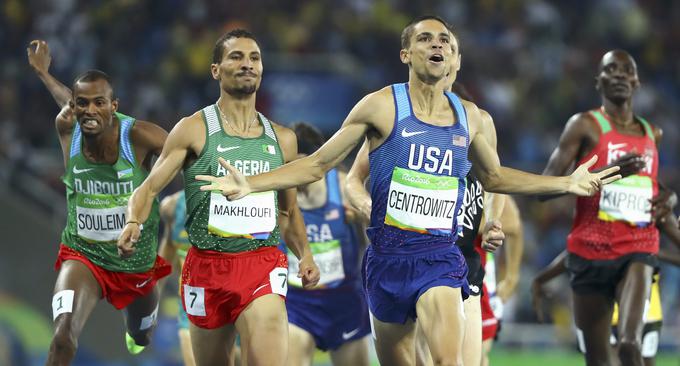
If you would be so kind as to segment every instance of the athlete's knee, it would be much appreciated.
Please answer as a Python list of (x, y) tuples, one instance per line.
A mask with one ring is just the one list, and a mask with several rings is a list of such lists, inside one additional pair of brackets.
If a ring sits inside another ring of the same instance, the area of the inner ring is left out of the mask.
[(641, 343), (639, 340), (630, 338), (624, 338), (619, 341), (618, 348), (618, 352), (621, 358), (625, 358), (627, 359), (633, 357), (635, 358), (639, 356), (641, 352)]
[(77, 335), (73, 330), (70, 321), (61, 321), (56, 323), (55, 331), (50, 348), (51, 352), (59, 354), (75, 354), (77, 347)]

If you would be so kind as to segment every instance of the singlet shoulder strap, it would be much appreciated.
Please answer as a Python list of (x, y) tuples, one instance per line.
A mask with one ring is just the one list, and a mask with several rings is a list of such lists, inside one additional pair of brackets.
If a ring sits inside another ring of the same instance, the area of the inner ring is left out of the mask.
[(655, 141), (655, 139), (651, 125), (647, 120), (639, 116), (636, 116), (640, 121), (642, 124), (648, 138), (649, 137), (654, 143)]
[(272, 125), (270, 121), (261, 113), (257, 111), (260, 121), (262, 122), (265, 134), (267, 136), (274, 140), (276, 142), (278, 142), (277, 138)]
[(594, 110), (589, 112), (592, 117), (596, 120), (600, 127), (601, 131), (603, 135), (611, 131), (612, 128), (610, 123), (605, 117), (599, 110)]
[(72, 139), (70, 149), (69, 158), (72, 158), (80, 153), (81, 149), (81, 143), (82, 135), (81, 130), (79, 124), (75, 118), (74, 116), (74, 129), (72, 135)]
[(342, 199), (340, 188), (340, 184), (337, 169), (330, 169), (326, 175), (328, 198), (328, 203), (332, 203), (336, 204), (341, 205), (343, 204)]
[(454, 108), (458, 121), (465, 130), (466, 132), (469, 131), (468, 126), (466, 111), (459, 97), (455, 94), (451, 92), (447, 91), (445, 93), (449, 99)]
[(395, 104), (396, 115), (397, 117), (397, 121), (400, 121), (410, 116), (411, 114), (411, 109), (409, 104), (409, 100), (405, 83), (398, 84), (393, 84), (392, 87)]
[(116, 116), (119, 120), (120, 124), (120, 134), (119, 138), (120, 144), (120, 152), (124, 159), (125, 159), (132, 164), (135, 165), (136, 163), (133, 146), (132, 145), (130, 135), (132, 129), (135, 123), (135, 118), (116, 112)]
[(207, 132), (208, 136), (211, 136), (221, 130), (220, 122), (218, 116), (217, 112), (217, 108), (215, 104), (204, 107), (202, 111), (203, 116), (206, 124)]

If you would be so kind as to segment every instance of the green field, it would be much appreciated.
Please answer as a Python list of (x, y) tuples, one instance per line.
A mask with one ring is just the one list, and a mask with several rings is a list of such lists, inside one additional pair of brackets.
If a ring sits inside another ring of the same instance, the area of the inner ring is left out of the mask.
[[(584, 361), (582, 355), (578, 353), (561, 350), (548, 351), (520, 350), (497, 349), (492, 351), (490, 362), (490, 366), (573, 366), (584, 365)], [(680, 353), (660, 353), (656, 360), (656, 366), (680, 366)], [(322, 366), (331, 365), (328, 355), (324, 353), (316, 352), (314, 365)], [(374, 359), (372, 365), (379, 366), (378, 362)]]
[[(524, 350), (515, 351), (505, 350), (496, 350), (491, 353), (490, 365), (496, 366), (571, 366), (584, 365), (584, 360), (581, 354), (575, 352), (555, 351), (547, 351), (543, 352)], [(680, 366), (680, 354), (660, 353), (656, 360), (656, 366)]]

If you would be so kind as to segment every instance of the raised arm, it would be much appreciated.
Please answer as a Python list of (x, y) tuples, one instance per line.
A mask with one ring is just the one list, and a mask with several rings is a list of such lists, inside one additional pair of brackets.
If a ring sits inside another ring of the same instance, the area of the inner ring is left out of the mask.
[[(219, 162), (231, 173), (225, 177), (197, 176), (197, 179), (213, 183), (201, 187), (202, 190), (220, 190), (229, 199), (238, 199), (252, 192), (258, 192), (284, 189), (312, 182), (321, 179), (327, 171), (341, 162), (363, 138), (370, 131), (382, 136), (387, 136), (393, 126), (389, 125), (389, 132), (386, 122), (379, 126), (375, 121), (393, 121), (393, 111), (385, 112), (392, 105), (387, 93), (391, 96), (389, 89), (383, 89), (364, 98), (354, 107), (338, 131), (322, 146), (314, 153), (306, 157), (294, 161), (267, 173), (246, 177), (222, 160)], [(382, 117), (386, 114), (392, 113), (391, 117)]]
[[(303, 288), (312, 288), (318, 283), (320, 276), (319, 270), (313, 259), (312, 253), (308, 242), (305, 225), (301, 212), (297, 203), (297, 197), (296, 188), (290, 188), (278, 191), (278, 207), (279, 217), (278, 221), (280, 228), (282, 237), (287, 246), (300, 261), (299, 268), (298, 277), (302, 279)], [(284, 159), (284, 163), (288, 163), (294, 160), (297, 156), (297, 142), (295, 133), (291, 130), (275, 124), (277, 134)]]
[(126, 225), (121, 234), (118, 241), (119, 255), (128, 256), (134, 252), (134, 245), (139, 238), (140, 226), (147, 220), (154, 200), (160, 192), (178, 173), (190, 151), (197, 151), (193, 144), (205, 143), (200, 137), (205, 135), (205, 129), (198, 116), (194, 116), (182, 119), (171, 131), (159, 158), (145, 181), (136, 189), (128, 202)]
[(367, 190), (365, 185), (370, 173), (369, 160), (369, 145), (368, 140), (365, 140), (356, 156), (351, 168), (347, 175), (345, 186), (346, 195), (349, 202), (361, 215), (366, 222), (370, 221), (370, 217), (372, 208), (372, 200)]
[(55, 78), (49, 73), (49, 67), (51, 63), (51, 57), (48, 44), (42, 40), (34, 40), (30, 42), (27, 52), (29, 64), (33, 69), (46, 87), (59, 107), (62, 108), (67, 105), (72, 98), (72, 93), (70, 89)]
[(591, 173), (587, 170), (595, 164), (597, 157), (591, 159), (577, 168), (570, 176), (562, 177), (543, 176), (529, 173), (514, 169), (501, 166), (497, 154), (489, 145), (484, 136), (476, 131), (474, 120), (481, 118), (475, 104), (467, 103), (466, 107), (470, 121), (471, 143), (470, 156), (475, 174), (480, 180), (487, 191), (512, 194), (551, 194), (570, 193), (583, 196), (593, 195), (603, 185), (621, 178), (618, 174), (604, 179), (618, 170), (616, 166), (598, 173)]

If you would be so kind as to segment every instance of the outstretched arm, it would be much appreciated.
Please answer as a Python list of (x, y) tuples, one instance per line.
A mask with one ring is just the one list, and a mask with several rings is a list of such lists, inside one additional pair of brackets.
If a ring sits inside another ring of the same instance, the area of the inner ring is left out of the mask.
[(258, 192), (284, 189), (312, 182), (321, 179), (328, 170), (340, 163), (363, 138), (370, 129), (382, 136), (387, 135), (385, 125), (380, 132), (376, 120), (391, 121), (393, 116), (384, 118), (385, 105), (392, 105), (385, 101), (392, 102), (385, 96), (392, 92), (387, 89), (368, 95), (355, 106), (347, 117), (342, 126), (327, 142), (311, 155), (294, 161), (267, 173), (246, 177), (222, 160), (219, 162), (231, 173), (225, 177), (197, 176), (197, 179), (212, 183), (200, 187), (204, 190), (220, 190), (230, 200), (240, 198), (252, 192)]
[(55, 78), (49, 73), (49, 67), (51, 63), (51, 57), (48, 44), (42, 40), (32, 40), (27, 50), (28, 60), (30, 65), (36, 73), (51, 94), (58, 106), (62, 108), (67, 105), (72, 98), (72, 93), (70, 89)]
[(372, 200), (366, 188), (365, 183), (370, 173), (369, 160), (369, 145), (367, 140), (365, 140), (356, 156), (352, 166), (347, 175), (345, 187), (347, 198), (350, 203), (361, 215), (366, 222), (370, 220), (372, 205)]
[[(545, 176), (533, 174), (514, 169), (501, 166), (496, 152), (491, 148), (483, 135), (479, 133), (473, 133), (470, 152), (474, 172), (480, 180), (487, 191), (512, 194), (553, 194), (570, 193), (583, 196), (592, 195), (600, 189), (602, 185), (620, 179), (620, 175), (611, 175), (618, 171), (619, 167), (613, 167), (598, 173), (591, 173), (587, 170), (596, 163), (597, 157), (595, 156), (587, 162), (578, 167), (570, 176), (558, 177)], [(471, 122), (471, 131), (473, 131), (475, 119), (479, 119), (479, 113), (473, 103), (467, 103), (472, 106), (467, 108)]]

